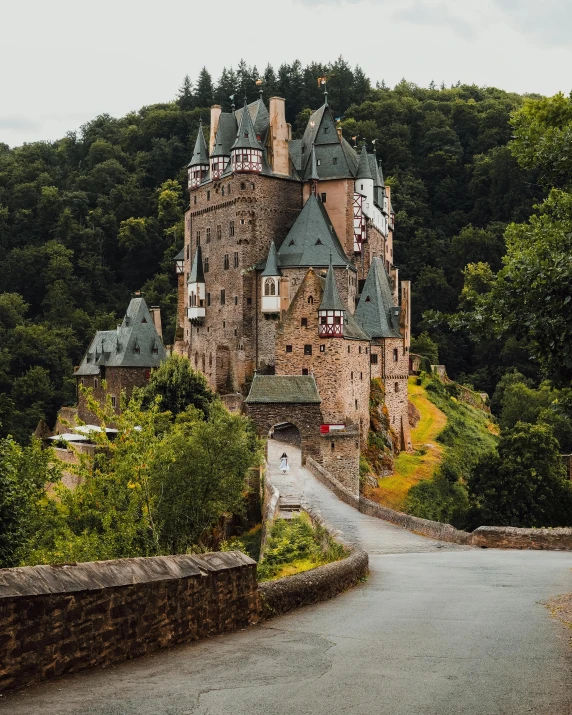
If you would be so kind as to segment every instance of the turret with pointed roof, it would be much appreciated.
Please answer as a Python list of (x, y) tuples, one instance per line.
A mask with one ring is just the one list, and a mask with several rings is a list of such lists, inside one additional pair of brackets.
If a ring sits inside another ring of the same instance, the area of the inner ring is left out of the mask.
[(257, 138), (257, 134), (246, 101), (241, 114), (237, 136), (231, 150), (231, 162), (233, 171), (239, 173), (260, 173), (262, 170), (262, 147)]
[(320, 304), (318, 312), (319, 320), (319, 337), (344, 337), (344, 321), (346, 309), (340, 297), (335, 277), (334, 269), (332, 263), (330, 262), (326, 278), (322, 300)]
[(281, 272), (278, 263), (277, 252), (275, 242), (271, 240), (271, 243), (266, 263), (266, 265), (262, 274), (263, 277), (280, 276)]
[(187, 309), (187, 317), (194, 323), (201, 322), (205, 317), (205, 307), (206, 289), (201, 246), (198, 244), (195, 254), (188, 280), (188, 288), (189, 306)]
[(209, 154), (207, 145), (205, 140), (201, 121), (195, 144), (193, 155), (188, 165), (189, 188), (194, 189), (198, 188), (202, 182), (207, 177), (209, 169)]
[(354, 317), (364, 330), (373, 338), (402, 338), (399, 326), (399, 308), (393, 305), (392, 293), (387, 273), (382, 259), (376, 257), (372, 261)]
[(276, 247), (274, 241), (272, 241), (270, 247), (265, 269), (262, 274), (261, 308), (263, 313), (268, 314), (278, 314), (280, 311), (280, 282), (281, 272), (278, 264)]
[(369, 162), (369, 158), (367, 152), (365, 144), (364, 144), (361, 152), (357, 169), (356, 179), (368, 179), (373, 180), (373, 178)]

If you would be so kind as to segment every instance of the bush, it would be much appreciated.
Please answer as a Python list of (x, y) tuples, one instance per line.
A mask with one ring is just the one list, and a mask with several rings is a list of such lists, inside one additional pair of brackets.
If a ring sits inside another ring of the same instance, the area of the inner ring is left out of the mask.
[(411, 352), (420, 355), (428, 360), (430, 364), (439, 364), (439, 359), (438, 346), (431, 338), (427, 332), (423, 332), (416, 338), (411, 338)]

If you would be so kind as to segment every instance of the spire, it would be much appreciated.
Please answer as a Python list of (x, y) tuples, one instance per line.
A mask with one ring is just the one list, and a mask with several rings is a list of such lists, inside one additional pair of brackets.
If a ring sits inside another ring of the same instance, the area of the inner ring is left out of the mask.
[(373, 179), (373, 178), (369, 164), (369, 161), (365, 145), (364, 145), (361, 152), (357, 169), (356, 179)]
[(232, 146), (232, 150), (239, 149), (256, 149), (260, 151), (263, 150), (256, 137), (256, 133), (246, 101), (245, 101), (241, 117), (236, 140)]
[(345, 307), (339, 295), (334, 272), (334, 270), (330, 257), (330, 264), (328, 270), (324, 291), (321, 303), (319, 307), (319, 311), (328, 310), (345, 311)]
[(267, 259), (265, 268), (262, 274), (263, 277), (272, 276), (272, 277), (281, 276), (281, 272), (278, 266), (277, 250), (274, 241), (271, 241), (270, 247)]
[(199, 129), (192, 158), (187, 167), (190, 167), (209, 164), (209, 154), (202, 128), (202, 122), (200, 122)]
[(198, 245), (196, 250), (191, 269), (187, 283), (205, 283), (202, 255), (202, 250), (200, 245)]

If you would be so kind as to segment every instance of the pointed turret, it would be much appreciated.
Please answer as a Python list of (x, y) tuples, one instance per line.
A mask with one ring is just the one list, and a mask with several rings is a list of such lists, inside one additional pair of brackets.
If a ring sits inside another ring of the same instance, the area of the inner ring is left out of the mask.
[(278, 266), (278, 260), (276, 248), (274, 241), (272, 241), (270, 247), (265, 269), (262, 274), (262, 288), (261, 309), (264, 314), (276, 314), (280, 312), (280, 282), (281, 272)]
[(196, 250), (188, 280), (188, 286), (189, 306), (187, 309), (187, 317), (194, 323), (199, 323), (203, 321), (205, 317), (205, 304), (206, 288), (202, 257), (202, 251), (199, 244)]
[(399, 322), (400, 311), (399, 307), (394, 306), (389, 277), (385, 269), (382, 259), (376, 257), (372, 261), (354, 317), (363, 329), (374, 338), (386, 338), (401, 337)]
[(332, 263), (330, 262), (326, 279), (322, 300), (318, 310), (319, 322), (319, 337), (343, 337), (344, 333), (344, 325), (345, 307), (340, 297), (335, 277), (334, 269)]
[(364, 143), (360, 156), (356, 176), (356, 180), (363, 179), (367, 179), (374, 180), (370, 168), (368, 155)]
[(236, 138), (231, 150), (231, 159), (233, 171), (240, 173), (260, 173), (262, 169), (262, 148), (258, 140), (255, 128), (250, 115), (249, 109), (245, 101)]
[(201, 121), (192, 158), (188, 165), (188, 174), (189, 180), (188, 185), (191, 190), (198, 188), (207, 175), (209, 168), (209, 155), (203, 131)]

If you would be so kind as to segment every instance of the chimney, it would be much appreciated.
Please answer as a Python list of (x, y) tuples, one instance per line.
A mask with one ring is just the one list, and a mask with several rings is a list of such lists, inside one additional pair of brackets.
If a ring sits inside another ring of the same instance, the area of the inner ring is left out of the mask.
[(214, 105), (211, 107), (210, 124), (209, 154), (212, 154), (215, 143), (216, 135), (218, 128), (219, 121), (222, 109), (221, 105)]
[(391, 284), (392, 290), (392, 294), (393, 304), (397, 305), (399, 301), (399, 269), (394, 266), (391, 266), (390, 273)]
[(160, 338), (162, 339), (162, 334), (161, 311), (159, 306), (155, 306), (150, 308), (150, 311), (152, 318), (154, 326)]
[(272, 170), (276, 173), (285, 175), (289, 175), (289, 156), (288, 141), (289, 131), (285, 116), (285, 99), (277, 97), (271, 97), (269, 103), (270, 125), (272, 148)]
[(342, 140), (342, 129), (341, 125), (338, 124), (336, 128), (337, 133), (340, 141)]

